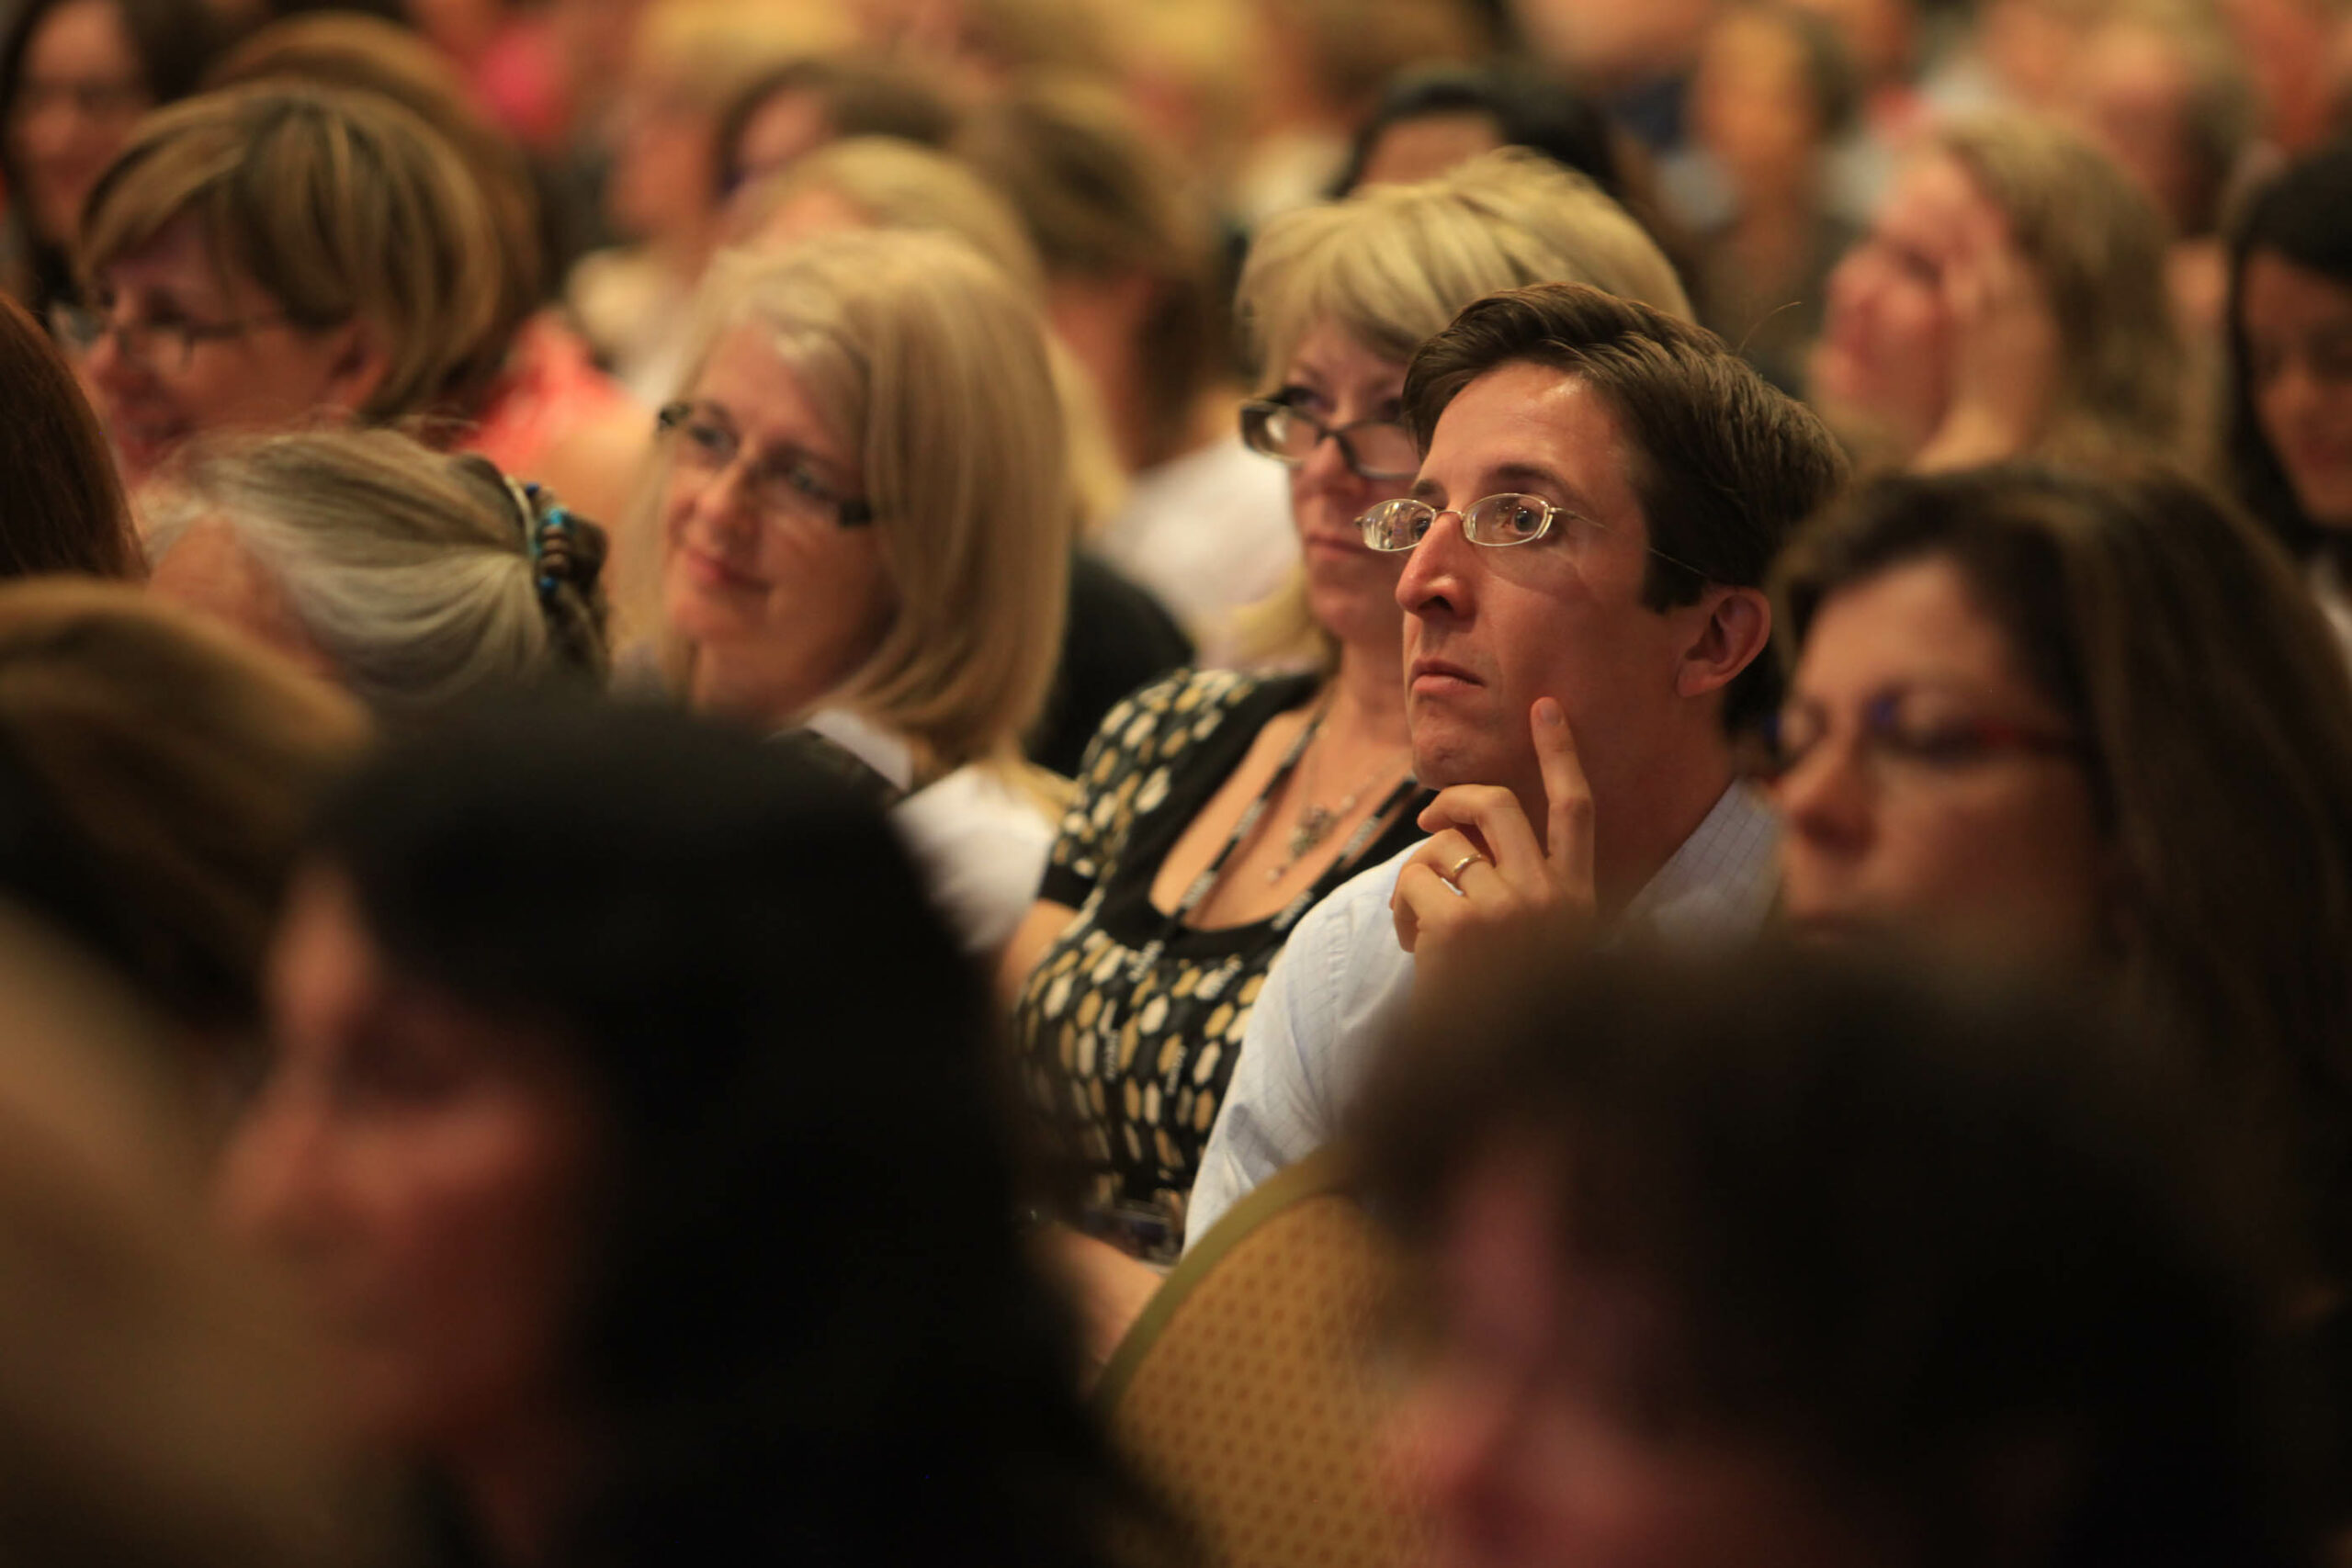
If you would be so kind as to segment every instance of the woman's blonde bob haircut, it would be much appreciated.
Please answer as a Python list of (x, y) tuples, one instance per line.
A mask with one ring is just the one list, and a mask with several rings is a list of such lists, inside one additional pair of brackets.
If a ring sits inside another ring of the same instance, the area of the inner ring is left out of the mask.
[(2166, 281), (2168, 237), (2164, 219), (2122, 168), (2086, 141), (2051, 120), (2019, 110), (1996, 110), (1968, 117), (1935, 129), (1925, 145), (1957, 161), (1984, 197), (2007, 217), (2013, 243), (2042, 284), (2060, 340), (2056, 385), (2044, 431), (2032, 448), (2039, 457), (2095, 459), (2132, 454), (2156, 457), (2175, 453), (2188, 430), (2190, 368)]
[(1321, 324), (1335, 324), (1366, 349), (1400, 366), (1470, 302), (1492, 293), (1544, 282), (1580, 282), (1690, 320), (1690, 305), (1669, 261), (1631, 216), (1584, 176), (1524, 149), (1505, 149), (1484, 154), (1430, 182), (1365, 187), (1343, 200), (1289, 212), (1267, 223), (1251, 248), (1238, 288), (1239, 310), (1263, 378), (1280, 378), (1304, 337)]
[(205, 94), (145, 118), (88, 198), (79, 263), (84, 289), (96, 299), (96, 276), (186, 214), (196, 218), (217, 273), (251, 278), (297, 326), (317, 330), (359, 321), (388, 370), (357, 414), (374, 423), (466, 400), (499, 367), (510, 324), (508, 270), (501, 251), (501, 219), (454, 149), (414, 113), (380, 96), (266, 82)]
[[(1250, 249), (1238, 288), (1238, 310), (1268, 396), (1280, 385), (1305, 338), (1321, 326), (1335, 326), (1364, 349), (1401, 367), (1464, 308), (1488, 294), (1545, 282), (1581, 282), (1690, 321), (1690, 304), (1670, 262), (1635, 220), (1585, 176), (1523, 149), (1503, 149), (1476, 157), (1439, 178), (1417, 184), (1364, 187), (1343, 200), (1286, 213), (1267, 224)], [(1239, 616), (1239, 643), (1251, 660), (1336, 660), (1336, 650), (1307, 611), (1303, 575), (1295, 572), (1285, 586)]]
[(861, 669), (825, 702), (849, 707), (902, 735), (916, 749), (919, 783), (978, 761), (1017, 766), (1021, 738), (1042, 713), (1059, 655), (1074, 527), (1060, 423), (1039, 307), (971, 248), (941, 233), (853, 231), (816, 236), (777, 256), (722, 255), (705, 288), (703, 315), (681, 393), (690, 397), (718, 343), (749, 333), (768, 345), (854, 455), (897, 606), (878, 645)]

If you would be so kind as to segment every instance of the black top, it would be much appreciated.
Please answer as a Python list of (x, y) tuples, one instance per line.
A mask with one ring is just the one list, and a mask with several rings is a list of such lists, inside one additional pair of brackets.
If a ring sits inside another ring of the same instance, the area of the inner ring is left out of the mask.
[(1064, 775), (1076, 775), (1088, 745), (1109, 709), (1131, 692), (1191, 660), (1194, 649), (1182, 628), (1154, 595), (1082, 549), (1072, 558), (1068, 618), (1060, 660), (1046, 715), (1027, 749), (1030, 761)]
[[(1175, 842), (1242, 761), (1267, 721), (1308, 701), (1318, 684), (1311, 675), (1262, 680), (1231, 671), (1184, 671), (1141, 691), (1112, 711), (1090, 749), (1041, 886), (1040, 897), (1080, 911), (1033, 970), (1017, 1004), (1016, 1030), (1031, 1100), (1055, 1123), (1091, 1179), (1094, 1202), (1148, 1210), (1182, 1235), (1182, 1210), (1255, 1001), (1289, 929), (1274, 919), (1212, 930), (1179, 924), (1151, 902), (1151, 887)], [(1414, 822), (1423, 794), (1357, 854), (1328, 868), (1304, 903), (1317, 902), (1356, 872), (1386, 860), (1423, 836)]]

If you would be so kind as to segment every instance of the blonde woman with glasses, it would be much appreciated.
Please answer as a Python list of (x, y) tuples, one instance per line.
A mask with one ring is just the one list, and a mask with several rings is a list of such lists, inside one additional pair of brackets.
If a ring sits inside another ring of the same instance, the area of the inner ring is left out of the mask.
[[(1285, 465), (1303, 562), (1271, 637), (1311, 649), (1317, 668), (1286, 678), (1190, 671), (1137, 693), (1107, 718), (1087, 759), (1036, 903), (1011, 947), (1003, 973), (1034, 1101), (1073, 1145), (1092, 1183), (1083, 1224), (1135, 1257), (1171, 1254), (1197, 1162), (1264, 976), (1301, 915), (1358, 869), (1398, 853), (1419, 836), (1401, 678), (1402, 616), (1395, 596), (1402, 558), (1368, 547), (1358, 518), (1410, 486), (1419, 455), (1398, 418), (1405, 367), (1414, 348), (1476, 298), (1544, 280), (1581, 280), (1685, 314), (1688, 305), (1666, 259), (1627, 215), (1586, 181), (1532, 155), (1501, 152), (1426, 185), (1383, 187), (1270, 223), (1250, 253), (1238, 300), (1268, 374), (1266, 393), (1242, 411), (1242, 435), (1253, 449)], [(1071, 1247), (1091, 1278), (1098, 1328), (1112, 1334), (1151, 1278), (1085, 1247)]]
[(699, 334), (678, 397), (663, 409), (653, 498), (666, 676), (691, 705), (782, 734), (888, 803), (967, 947), (993, 960), (1028, 904), (1052, 836), (1051, 807), (1020, 756), (1020, 739), (1043, 710), (1060, 643), (1074, 520), (1039, 309), (985, 259), (944, 234), (853, 231), (814, 236), (778, 257), (732, 257), (707, 289)]

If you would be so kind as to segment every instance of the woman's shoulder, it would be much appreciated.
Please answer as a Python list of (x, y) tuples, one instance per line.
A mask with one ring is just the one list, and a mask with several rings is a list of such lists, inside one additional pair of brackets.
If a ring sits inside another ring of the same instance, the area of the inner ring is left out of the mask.
[(947, 915), (969, 952), (987, 955), (1000, 950), (1032, 901), (1054, 840), (1054, 820), (1039, 800), (1000, 766), (978, 761), (955, 770), (907, 796), (892, 809), (892, 819), (923, 871), (932, 896)]

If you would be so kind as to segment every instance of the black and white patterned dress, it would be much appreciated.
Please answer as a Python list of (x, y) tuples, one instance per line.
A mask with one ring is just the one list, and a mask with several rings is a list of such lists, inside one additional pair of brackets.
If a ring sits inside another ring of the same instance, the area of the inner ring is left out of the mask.
[[(1317, 683), (1310, 675), (1264, 679), (1232, 671), (1183, 671), (1143, 689), (1111, 710), (1089, 749), (1040, 887), (1040, 897), (1079, 911), (1033, 971), (1016, 1007), (1016, 1032), (1031, 1102), (1050, 1120), (1090, 1176), (1095, 1205), (1159, 1214), (1181, 1237), (1183, 1200), (1232, 1070), (1250, 1010), (1290, 928), (1274, 919), (1205, 931), (1174, 922), (1151, 902), (1151, 888), (1172, 845), (1243, 761), (1266, 722), (1311, 700)], [(1368, 846), (1319, 878), (1304, 903), (1317, 902), (1358, 870), (1382, 862), (1419, 839), (1417, 798)]]

